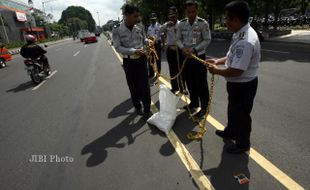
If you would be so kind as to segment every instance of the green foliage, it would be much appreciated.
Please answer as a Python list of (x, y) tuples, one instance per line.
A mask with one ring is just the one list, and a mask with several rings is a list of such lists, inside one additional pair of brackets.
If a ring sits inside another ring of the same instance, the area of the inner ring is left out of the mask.
[[(306, 9), (309, 8), (310, 0), (251, 0), (246, 0), (249, 4), (251, 8), (251, 16), (255, 17), (256, 16), (263, 17), (269, 14), (273, 14), (277, 20), (281, 10), (284, 9), (295, 7), (299, 9), (301, 14), (304, 14)], [(159, 15), (159, 21), (162, 22), (166, 21), (166, 15), (169, 7), (173, 5), (176, 6), (179, 12), (179, 17), (180, 19), (185, 17), (185, 0), (165, 0), (167, 1), (151, 0), (146, 1), (144, 0), (128, 0), (127, 2), (135, 5), (139, 7), (141, 14), (143, 18), (143, 22), (147, 25), (149, 24), (149, 17), (150, 13), (154, 12)], [(196, 0), (199, 4), (199, 16), (208, 20), (213, 26), (215, 20), (220, 20), (219, 18), (223, 16), (224, 12), (224, 8), (226, 4), (233, 0)]]
[[(26, 42), (11, 42), (13, 43), (5, 44), (5, 46), (8, 50), (9, 49), (19, 48), (23, 46), (25, 43)], [(38, 43), (41, 43), (39, 44), (44, 43), (51, 42), (60, 40), (63, 38), (57, 37), (55, 38), (51, 38), (43, 40), (38, 40), (37, 44)]]
[(50, 32), (58, 34), (61, 37), (69, 35), (69, 27), (67, 26), (62, 25), (64, 24), (53, 23), (49, 23), (51, 24), (47, 24), (47, 27), (52, 31)]
[(61, 20), (60, 18), (59, 23), (61, 24), (68, 25), (68, 23), (70, 23), (74, 25), (74, 27), (79, 28), (77, 27), (84, 28), (85, 28), (85, 22), (87, 25), (87, 29), (92, 32), (95, 31), (96, 27), (95, 21), (92, 16), (90, 12), (84, 8), (79, 6), (71, 6), (62, 12)]
[(18, 48), (24, 45), (24, 43), (22, 42), (12, 42), (10, 43), (5, 45), (6, 48), (9, 49)]
[(34, 17), (36, 24), (36, 26), (42, 27), (46, 25), (47, 24), (44, 19), (44, 18), (35, 13), (32, 13), (33, 18)]
[(82, 20), (77, 17), (74, 17), (70, 18), (67, 20), (67, 24), (70, 30), (70, 33), (76, 33), (78, 31), (82, 29), (88, 29), (88, 25), (86, 21)]

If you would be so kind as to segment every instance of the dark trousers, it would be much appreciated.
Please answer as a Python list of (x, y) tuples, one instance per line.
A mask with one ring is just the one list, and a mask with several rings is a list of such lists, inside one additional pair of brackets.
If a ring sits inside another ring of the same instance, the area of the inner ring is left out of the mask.
[(133, 104), (136, 109), (141, 109), (141, 104), (140, 102), (141, 100), (144, 108), (144, 113), (149, 113), (150, 111), (151, 98), (150, 93), (150, 89), (148, 80), (147, 59), (144, 55), (138, 59), (128, 59), (124, 58), (123, 61), (124, 70), (126, 75), (127, 83), (130, 91), (131, 97)]
[[(171, 49), (168, 47), (166, 52), (167, 56), (168, 65), (169, 67), (170, 77), (172, 77), (176, 76), (179, 72), (183, 64), (182, 57), (182, 51), (179, 49), (180, 50), (175, 50)], [(183, 91), (183, 88), (181, 87), (185, 87), (185, 78), (184, 71), (177, 79), (171, 80), (171, 84), (173, 92), (174, 91)], [(178, 51), (179, 59), (179, 65), (178, 67), (177, 51)], [(179, 82), (179, 86), (178, 84)]]
[[(160, 74), (161, 70), (161, 50), (162, 52), (161, 47), (161, 41), (157, 42), (156, 42), (154, 46), (155, 46), (155, 49), (158, 56), (158, 59), (156, 63), (157, 69)], [(149, 67), (149, 77), (151, 78), (155, 76), (155, 73), (152, 66), (150, 64)]]
[(48, 58), (44, 55), (43, 54), (40, 58), (40, 62), (43, 63), (44, 69), (50, 69), (50, 64), (49, 66)]
[(228, 124), (224, 132), (236, 138), (236, 145), (240, 148), (250, 148), (250, 140), (251, 126), (252, 120), (250, 114), (252, 110), (253, 104), (254, 99), (256, 94), (258, 83), (258, 79), (256, 78), (249, 82), (241, 83), (231, 82), (227, 82), (228, 102)]
[[(206, 111), (209, 99), (209, 93), (207, 77), (207, 68), (203, 64), (196, 60), (192, 58), (188, 59), (185, 67), (186, 83), (190, 96), (191, 103), (189, 104), (193, 107), (199, 107), (199, 102), (200, 100), (201, 111)], [(204, 60), (206, 55), (202, 54), (204, 55), (202, 55), (198, 57)]]

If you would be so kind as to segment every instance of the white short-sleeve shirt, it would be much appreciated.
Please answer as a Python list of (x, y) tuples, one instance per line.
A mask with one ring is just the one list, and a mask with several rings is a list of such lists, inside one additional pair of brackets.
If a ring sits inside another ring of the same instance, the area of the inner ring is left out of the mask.
[(237, 32), (233, 34), (232, 41), (229, 50), (227, 54), (227, 60), (225, 64), (226, 68), (232, 68), (239, 69), (243, 71), (242, 75), (237, 77), (226, 77), (227, 82), (248, 82), (256, 78), (260, 60), (261, 58), (261, 49), (259, 39), (254, 29), (248, 24), (247, 24)]

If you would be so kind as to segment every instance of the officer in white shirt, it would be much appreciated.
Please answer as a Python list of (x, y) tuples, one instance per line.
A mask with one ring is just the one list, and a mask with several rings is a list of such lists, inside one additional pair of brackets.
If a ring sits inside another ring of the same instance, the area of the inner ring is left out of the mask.
[[(257, 72), (261, 56), (259, 39), (257, 34), (253, 28), (248, 23), (250, 12), (249, 5), (244, 1), (234, 1), (226, 5), (225, 10), (225, 22), (228, 29), (234, 32), (229, 50), (225, 58), (208, 60), (213, 64), (209, 66), (209, 71), (214, 74), (220, 75), (226, 78), (227, 82), (228, 102), (228, 123), (224, 131), (217, 130), (216, 134), (223, 138), (228, 138), (236, 140), (236, 144), (227, 149), (227, 153), (237, 154), (245, 152), (250, 149), (251, 117), (250, 114), (252, 110), (254, 98), (255, 98), (258, 83)], [(217, 65), (226, 65), (222, 68), (218, 67)]]
[[(161, 35), (160, 29), (161, 25), (157, 22), (157, 17), (156, 13), (152, 13), (150, 18), (151, 22), (151, 25), (148, 27), (147, 34), (148, 37), (154, 37), (155, 39), (155, 49), (159, 59), (158, 59), (156, 63), (159, 74), (161, 71)], [(149, 77), (152, 78), (156, 75), (155, 74), (152, 67), (150, 65), (149, 68)]]
[(194, 0), (187, 0), (186, 3), (186, 13), (187, 17), (179, 22), (177, 29), (177, 45), (182, 51), (185, 57), (189, 57), (186, 64), (185, 68), (185, 72), (186, 84), (189, 91), (191, 104), (190, 102), (189, 107), (192, 111), (199, 107), (199, 102), (201, 109), (195, 116), (199, 118), (205, 116), (207, 108), (209, 98), (209, 94), (207, 78), (207, 70), (205, 66), (200, 62), (195, 59), (190, 57), (192, 53), (204, 60), (207, 47), (211, 41), (211, 33), (209, 29), (209, 25), (207, 21), (197, 16), (198, 12), (198, 2)]
[[(160, 29), (163, 34), (162, 37), (163, 48), (164, 50), (165, 42), (165, 38), (167, 42), (167, 46), (166, 55), (169, 68), (170, 76), (173, 77), (177, 75), (178, 74), (183, 63), (182, 58), (182, 51), (177, 47), (176, 40), (176, 36), (177, 24), (179, 23), (178, 18), (178, 12), (176, 7), (170, 7), (169, 10), (168, 17), (169, 21), (162, 25)], [(185, 85), (184, 80), (185, 82), (184, 74), (182, 78), (180, 75), (177, 79), (171, 80), (172, 92), (175, 93), (179, 90), (182, 94), (183, 92), (183, 88)], [(177, 56), (179, 56), (179, 60), (178, 61)]]
[[(146, 37), (140, 25), (137, 25), (140, 20), (139, 16), (140, 16), (138, 8), (134, 6), (126, 4), (123, 8), (124, 20), (122, 23), (113, 30), (113, 43), (115, 48), (117, 52), (121, 53), (123, 57), (123, 65), (133, 104), (136, 110), (137, 114), (142, 115), (145, 120), (149, 119), (150, 113), (150, 108), (151, 100), (149, 83), (148, 78), (147, 60), (144, 49), (145, 46), (149, 45), (150, 41)], [(142, 101), (143, 107), (143, 113), (141, 103)]]

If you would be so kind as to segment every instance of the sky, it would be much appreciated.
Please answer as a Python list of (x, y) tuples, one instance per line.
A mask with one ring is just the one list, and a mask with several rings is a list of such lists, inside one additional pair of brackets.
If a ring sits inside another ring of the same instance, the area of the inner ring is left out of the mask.
[[(46, 3), (45, 4), (45, 9), (47, 13), (49, 13), (53, 14), (54, 18), (53, 19), (54, 21), (58, 21), (60, 19), (62, 11), (66, 9), (69, 6), (81, 6), (90, 11), (93, 17), (97, 24), (98, 25), (99, 25), (98, 16), (97, 12), (99, 12), (99, 16), (100, 24), (101, 26), (105, 24), (108, 20), (112, 20), (110, 19), (117, 20), (119, 16), (121, 19), (121, 11), (120, 9), (124, 2), (123, 0), (57, 0), (53, 1), (49, 0), (32, 0), (34, 4), (34, 7), (39, 9), (42, 10), (42, 2), (50, 1), (52, 2)], [(28, 0), (19, 0), (25, 3), (28, 3)]]

